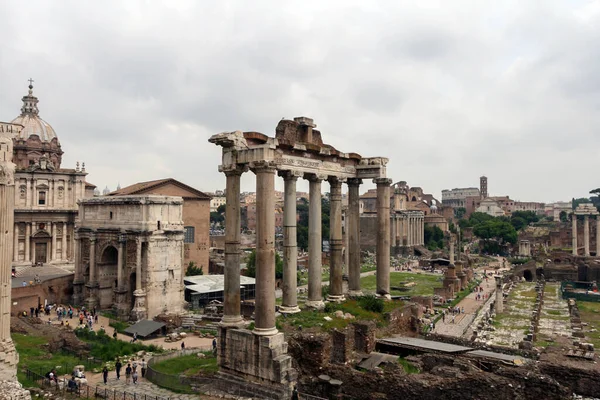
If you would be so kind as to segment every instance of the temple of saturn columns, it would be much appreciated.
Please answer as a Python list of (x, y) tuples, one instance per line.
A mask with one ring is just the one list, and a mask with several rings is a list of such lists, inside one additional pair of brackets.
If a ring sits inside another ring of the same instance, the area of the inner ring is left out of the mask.
[[(290, 391), (297, 374), (292, 368), (284, 337), (275, 327), (275, 203), (274, 188), (276, 174), (284, 179), (284, 260), (282, 313), (299, 312), (297, 300), (296, 183), (299, 177), (309, 181), (309, 237), (308, 296), (307, 307), (323, 308), (321, 277), (322, 272), (321, 187), (324, 180), (329, 183), (330, 199), (330, 290), (329, 301), (342, 301), (344, 297), (342, 282), (342, 183), (348, 184), (349, 201), (347, 213), (349, 257), (349, 295), (360, 295), (360, 264), (359, 187), (363, 179), (372, 179), (377, 186), (377, 293), (385, 297), (389, 297), (390, 231), (390, 179), (386, 178), (386, 158), (364, 158), (355, 153), (343, 153), (324, 143), (312, 119), (301, 117), (291, 120), (282, 120), (277, 124), (275, 138), (256, 132), (244, 132), (238, 131), (213, 135), (208, 141), (222, 147), (222, 163), (218, 169), (226, 175), (226, 210), (224, 292), (224, 314), (221, 325), (218, 356), (222, 376), (240, 377)], [(257, 233), (255, 324), (254, 331), (245, 330), (240, 309), (240, 177), (249, 169), (256, 175)]]
[(11, 285), (11, 265), (13, 249), (13, 236), (15, 188), (14, 179), (15, 166), (12, 161), (13, 153), (13, 143), (12, 138), (21, 130), (22, 126), (0, 122), (0, 380), (16, 380), (18, 356), (10, 335)]
[(578, 216), (583, 216), (584, 240), (584, 251), (583, 256), (588, 257), (590, 256), (590, 216), (596, 216), (596, 254), (598, 257), (598, 249), (600, 249), (600, 216), (595, 206), (590, 203), (586, 203), (582, 204), (579, 204), (572, 215), (572, 255), (578, 255), (577, 225)]

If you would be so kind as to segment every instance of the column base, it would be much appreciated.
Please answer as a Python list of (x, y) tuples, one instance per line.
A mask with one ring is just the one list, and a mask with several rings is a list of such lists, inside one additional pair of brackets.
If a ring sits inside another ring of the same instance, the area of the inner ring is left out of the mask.
[(321, 300), (307, 300), (305, 303), (305, 307), (311, 309), (317, 310), (321, 310), (324, 309), (325, 305), (323, 301)]
[(130, 320), (136, 322), (146, 318), (147, 316), (145, 292), (144, 290), (139, 289), (134, 291), (133, 295), (135, 296), (135, 300), (134, 307), (131, 311), (130, 316)]
[(344, 295), (331, 295), (331, 294), (327, 296), (327, 301), (331, 302), (340, 303), (345, 301)]
[(376, 298), (379, 298), (387, 301), (392, 299), (390, 294), (376, 294)]
[(246, 323), (241, 315), (224, 315), (222, 319), (219, 324), (220, 327), (227, 328), (243, 328), (246, 324)]
[(360, 290), (349, 290), (347, 293), (347, 297), (352, 298), (354, 298), (364, 296), (364, 293)]
[(285, 306), (281, 305), (283, 306), (279, 306), (278, 311), (283, 314), (292, 314), (297, 313), (301, 311), (299, 307), (297, 305), (295, 306)]
[(271, 336), (276, 334), (280, 332), (275, 327), (269, 328), (257, 328), (255, 327), (252, 331), (254, 335), (259, 336)]
[(88, 310), (93, 310), (93, 308), (98, 306), (99, 302), (97, 294), (99, 286), (99, 284), (97, 283), (91, 283), (87, 285), (86, 285), (88, 297), (85, 300), (85, 304)]

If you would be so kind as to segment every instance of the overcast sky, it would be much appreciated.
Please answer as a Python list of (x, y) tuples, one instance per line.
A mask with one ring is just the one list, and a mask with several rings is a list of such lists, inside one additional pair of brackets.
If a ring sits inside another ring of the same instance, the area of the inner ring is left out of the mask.
[[(313, 117), (325, 141), (342, 151), (389, 158), (388, 177), (419, 187), (441, 199), (441, 189), (478, 186), (480, 175), (487, 175), (490, 195), (508, 195), (520, 201), (553, 201), (585, 196), (600, 184), (595, 177), (600, 169), (600, 1), (481, 1), (351, 1), (78, 1), (0, 1), (0, 120), (10, 121), (20, 113), (21, 97), (27, 93), (27, 78), (33, 78), (41, 116), (55, 128), (64, 151), (62, 167), (73, 168), (77, 160), (85, 161), (90, 183), (111, 188), (170, 176), (206, 192), (225, 187), (225, 177), (217, 172), (221, 149), (206, 141), (213, 133), (252, 129), (272, 136), (280, 118)], [(254, 179), (250, 172), (242, 181), (242, 190), (254, 191)]]

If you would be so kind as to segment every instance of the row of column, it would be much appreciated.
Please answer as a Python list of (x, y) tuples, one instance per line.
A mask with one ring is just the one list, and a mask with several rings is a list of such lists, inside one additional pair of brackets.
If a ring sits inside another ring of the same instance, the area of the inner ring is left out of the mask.
[[(284, 203), (284, 258), (282, 312), (291, 313), (298, 312), (297, 295), (297, 239), (296, 212), (296, 185), (298, 177), (304, 177), (309, 180), (309, 227), (308, 292), (307, 307), (319, 308), (324, 305), (322, 295), (322, 271), (321, 184), (326, 178), (330, 185), (330, 292), (328, 301), (342, 301), (344, 297), (342, 281), (342, 179), (315, 174), (305, 174), (294, 171), (278, 171), (285, 184)], [(275, 326), (275, 208), (274, 181), (277, 170), (274, 164), (267, 162), (251, 163), (250, 168), (256, 175), (256, 212), (257, 216), (256, 237), (257, 244), (256, 261), (255, 335), (271, 335), (277, 333)], [(243, 322), (240, 310), (240, 178), (245, 169), (238, 167), (223, 170), (227, 178), (226, 189), (226, 213), (224, 291), (224, 314), (221, 324), (226, 327), (240, 327)], [(377, 202), (378, 212), (377, 293), (383, 296), (389, 295), (390, 215), (389, 194), (391, 179), (382, 178), (374, 180), (377, 185)], [(347, 213), (348, 223), (349, 267), (349, 294), (360, 294), (360, 236), (359, 191), (360, 179), (348, 179), (349, 204)]]
[[(590, 255), (590, 230), (589, 215), (584, 215), (584, 256), (589, 257)], [(572, 255), (578, 255), (577, 225), (577, 215), (572, 213)], [(596, 216), (596, 255), (600, 254), (600, 216)]]
[[(50, 261), (63, 260), (67, 260), (68, 258), (67, 234), (68, 224), (67, 222), (49, 222), (48, 224), (50, 228), (51, 236), (51, 257)], [(35, 246), (31, 247), (31, 236), (35, 226), (39, 223), (35, 222), (25, 222), (24, 257), (25, 257), (24, 261), (27, 262), (35, 261)], [(13, 238), (14, 242), (13, 257), (13, 262), (19, 262), (19, 238), (20, 232), (19, 228), (21, 223), (14, 223), (14, 233)], [(60, 258), (57, 259), (57, 247), (58, 233), (57, 229), (59, 225), (62, 225), (61, 246)]]
[(407, 214), (394, 214), (392, 218), (392, 237), (394, 242), (394, 246), (403, 246), (404, 237), (406, 239), (406, 245), (411, 246), (424, 245), (424, 216), (421, 214), (415, 214), (409, 213)]

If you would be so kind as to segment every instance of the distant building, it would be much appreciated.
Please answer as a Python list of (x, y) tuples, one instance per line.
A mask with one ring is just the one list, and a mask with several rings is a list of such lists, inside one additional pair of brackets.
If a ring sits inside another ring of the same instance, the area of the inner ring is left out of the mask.
[(182, 197), (184, 201), (183, 208), (183, 217), (185, 233), (184, 244), (184, 271), (191, 260), (195, 262), (197, 267), (202, 268), (205, 273), (208, 273), (209, 263), (209, 240), (210, 220), (209, 205), (211, 198), (209, 195), (171, 178), (157, 180), (137, 183), (123, 188), (117, 191), (110, 193), (109, 196), (140, 195), (150, 194), (168, 196), (178, 196)]
[(219, 207), (226, 204), (226, 198), (222, 191), (217, 191), (212, 197), (210, 201), (210, 212), (216, 212)]
[(466, 208), (466, 197), (480, 197), (480, 189), (473, 187), (468, 188), (456, 188), (449, 190), (442, 190), (442, 205), (445, 206), (455, 208)]
[(484, 213), (490, 215), (494, 217), (498, 217), (506, 215), (504, 210), (499, 206), (497, 201), (492, 198), (488, 197), (480, 202), (478, 207), (476, 208), (475, 212)]

